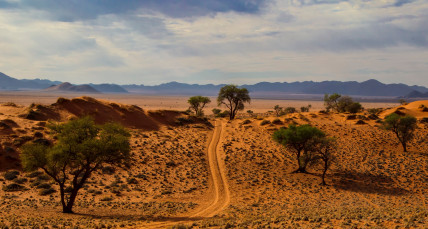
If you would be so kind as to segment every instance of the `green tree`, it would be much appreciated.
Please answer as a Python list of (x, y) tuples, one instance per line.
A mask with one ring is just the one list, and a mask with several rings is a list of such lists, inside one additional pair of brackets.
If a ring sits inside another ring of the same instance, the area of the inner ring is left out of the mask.
[(295, 153), (298, 164), (298, 168), (296, 172), (306, 173), (306, 168), (309, 163), (313, 160), (315, 149), (317, 139), (325, 137), (325, 135), (322, 131), (315, 127), (306, 124), (298, 126), (294, 125), (289, 125), (288, 129), (282, 128), (274, 132), (273, 137), (274, 140)]
[(338, 111), (338, 99), (342, 96), (339, 94), (335, 93), (331, 95), (327, 94), (324, 95), (324, 104), (326, 108), (327, 111), (333, 110)]
[[(48, 126), (56, 135), (57, 140), (53, 146), (47, 146), (42, 144), (32, 143), (25, 144), (22, 148), (21, 158), (23, 167), (26, 171), (34, 171), (40, 168), (55, 181), (59, 185), (61, 201), (64, 213), (73, 213), (72, 209), (79, 191), (93, 172), (101, 168), (105, 165), (118, 166), (126, 165), (130, 157), (130, 146), (129, 142), (130, 134), (124, 127), (118, 124), (110, 123), (99, 126), (95, 124), (92, 118), (88, 117), (84, 117), (61, 124), (55, 124)], [(72, 190), (66, 193), (66, 189)]]
[(211, 102), (210, 98), (201, 96), (194, 96), (189, 98), (188, 102), (190, 105), (190, 109), (194, 110), (196, 116), (202, 116), (203, 114), (203, 109), (205, 106), (207, 104)]
[(244, 109), (244, 103), (250, 102), (251, 100), (248, 90), (245, 88), (239, 88), (235, 85), (226, 85), (220, 89), (217, 100), (218, 104), (218, 106), (225, 105), (229, 110), (229, 116), (230, 120), (234, 119), (238, 111)]
[(402, 145), (405, 153), (406, 151), (407, 153), (407, 142), (411, 140), (414, 136), (414, 130), (416, 129), (417, 125), (416, 123), (417, 121), (415, 117), (408, 115), (402, 117), (395, 113), (389, 114), (391, 115), (386, 116), (383, 124), (385, 129), (393, 131)]
[(282, 110), (283, 108), (278, 105), (275, 105), (274, 108), (275, 112), (277, 117), (279, 117), (282, 112)]

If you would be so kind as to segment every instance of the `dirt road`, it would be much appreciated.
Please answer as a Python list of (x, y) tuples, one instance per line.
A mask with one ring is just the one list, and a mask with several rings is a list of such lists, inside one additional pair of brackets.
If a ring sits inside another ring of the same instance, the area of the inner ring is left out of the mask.
[(210, 199), (211, 201), (206, 205), (186, 215), (161, 222), (154, 222), (148, 225), (144, 225), (144, 228), (166, 228), (178, 224), (190, 224), (193, 222), (206, 218), (212, 217), (218, 214), (228, 206), (230, 202), (230, 194), (226, 176), (224, 162), (221, 158), (219, 148), (223, 138), (223, 130), (227, 122), (216, 119), (214, 131), (211, 141), (208, 147), (208, 161), (212, 183), (211, 187), (209, 187)]

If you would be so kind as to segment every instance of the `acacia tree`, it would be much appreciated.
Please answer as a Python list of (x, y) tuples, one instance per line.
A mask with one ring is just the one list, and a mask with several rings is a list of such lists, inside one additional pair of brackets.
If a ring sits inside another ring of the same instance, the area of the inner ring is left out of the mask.
[(306, 168), (309, 163), (314, 159), (315, 147), (318, 138), (319, 139), (325, 137), (325, 135), (322, 131), (315, 127), (306, 124), (298, 126), (294, 125), (290, 125), (287, 129), (282, 128), (274, 132), (273, 139), (282, 145), (289, 150), (294, 151), (298, 164), (298, 168), (296, 172), (306, 173)]
[(335, 155), (337, 148), (336, 140), (333, 138), (324, 137), (316, 140), (316, 147), (317, 154), (314, 159), (315, 163), (321, 163), (323, 167), (322, 180), (322, 185), (326, 185), (325, 178), (326, 173), (335, 159)]
[(407, 142), (411, 140), (414, 136), (414, 131), (416, 128), (416, 121), (417, 121), (415, 117), (408, 115), (402, 117), (395, 113), (393, 113), (385, 117), (385, 120), (383, 124), (385, 129), (393, 131), (402, 145), (404, 152), (407, 152)]
[(331, 95), (327, 94), (324, 95), (324, 104), (326, 108), (327, 112), (328, 111), (332, 109), (333, 110), (338, 111), (338, 99), (342, 96), (339, 94), (335, 93)]
[[(78, 193), (92, 173), (107, 164), (114, 166), (119, 166), (126, 165), (130, 157), (130, 146), (129, 142), (130, 134), (124, 127), (118, 124), (110, 123), (99, 126), (95, 124), (92, 118), (88, 117), (84, 117), (61, 124), (55, 124), (48, 126), (56, 135), (57, 139), (56, 143), (52, 146), (34, 143), (27, 143), (22, 148), (21, 158), (24, 170), (33, 171), (41, 169), (55, 181), (59, 185), (61, 201), (64, 213), (73, 213), (72, 209)], [(71, 191), (66, 193), (66, 189)]]
[(220, 89), (217, 100), (218, 104), (218, 106), (225, 105), (229, 110), (229, 116), (230, 120), (234, 119), (238, 111), (244, 109), (244, 103), (248, 102), (249, 104), (251, 100), (248, 90), (245, 88), (239, 88), (235, 85), (226, 85)]
[(188, 102), (190, 105), (190, 109), (193, 109), (197, 117), (198, 116), (202, 116), (203, 114), (203, 109), (205, 106), (207, 104), (211, 102), (210, 98), (201, 96), (194, 96), (189, 98)]

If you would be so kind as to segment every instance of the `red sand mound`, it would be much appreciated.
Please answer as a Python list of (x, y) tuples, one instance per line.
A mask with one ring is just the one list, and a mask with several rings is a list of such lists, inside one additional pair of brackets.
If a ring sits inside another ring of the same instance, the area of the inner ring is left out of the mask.
[(88, 115), (94, 118), (96, 123), (101, 124), (108, 122), (117, 122), (127, 127), (146, 130), (159, 130), (160, 127), (164, 125), (175, 125), (177, 118), (186, 116), (182, 112), (176, 111), (160, 111), (146, 112), (140, 107), (133, 105), (126, 105), (99, 100), (89, 97), (80, 97), (72, 99), (59, 98), (56, 103), (49, 106), (37, 105), (30, 106), (29, 110), (24, 113), (20, 117), (32, 120), (43, 121), (51, 120), (60, 121), (65, 121), (73, 117), (80, 117)]
[(423, 101), (418, 101), (412, 102), (406, 105), (404, 105), (397, 107), (388, 109), (382, 112), (379, 116), (383, 118), (388, 115), (394, 113), (396, 113), (400, 115), (411, 115), (419, 119), (426, 117), (428, 117), (428, 100), (421, 100)]

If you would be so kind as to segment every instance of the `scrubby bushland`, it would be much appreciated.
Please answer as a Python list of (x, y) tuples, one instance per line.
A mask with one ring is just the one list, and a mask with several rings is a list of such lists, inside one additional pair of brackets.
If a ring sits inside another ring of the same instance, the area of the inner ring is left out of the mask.
[(394, 132), (399, 140), (403, 147), (404, 152), (407, 152), (407, 142), (411, 140), (414, 136), (414, 130), (415, 130), (417, 126), (416, 121), (417, 121), (415, 117), (408, 115), (402, 117), (395, 113), (393, 113), (387, 116), (386, 115), (383, 125), (386, 130), (390, 130)]
[(245, 88), (239, 88), (235, 85), (226, 85), (220, 89), (217, 100), (218, 104), (218, 106), (224, 105), (228, 108), (230, 121), (231, 120), (233, 120), (239, 110), (244, 110), (244, 103), (249, 103), (251, 100), (248, 90)]
[[(130, 135), (126, 129), (118, 124), (110, 123), (99, 126), (95, 124), (92, 118), (88, 117), (78, 119), (62, 124), (56, 124), (48, 126), (52, 132), (56, 134), (57, 142), (52, 146), (34, 143), (27, 143), (22, 148), (21, 158), (24, 169), (28, 171), (34, 171), (40, 168), (59, 185), (61, 201), (64, 213), (73, 213), (72, 209), (76, 199), (78, 192), (84, 185), (93, 172), (103, 167), (103, 165), (120, 166), (125, 165), (130, 158), (130, 145), (129, 141)], [(40, 194), (52, 193), (52, 190), (47, 190)], [(67, 188), (70, 192), (66, 193)]]

